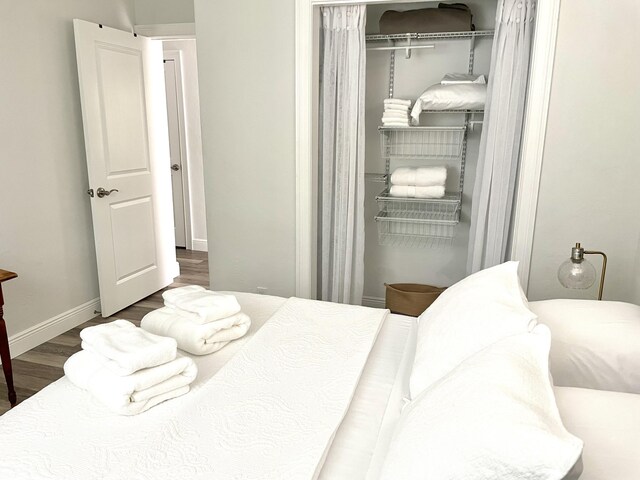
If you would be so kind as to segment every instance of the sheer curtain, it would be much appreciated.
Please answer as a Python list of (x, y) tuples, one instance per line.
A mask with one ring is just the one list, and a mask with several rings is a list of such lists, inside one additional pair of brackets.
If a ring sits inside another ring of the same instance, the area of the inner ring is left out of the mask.
[(483, 134), (482, 135), (473, 198), (467, 271), (471, 273), (504, 262), (506, 258), (523, 126), (524, 110), (534, 26), (536, 1), (532, 0), (499, 0), (497, 12)]
[(361, 304), (364, 281), (364, 129), (365, 67), (366, 55), (365, 34), (366, 6), (321, 7), (322, 30), (321, 34), (320, 111), (319, 151), (320, 196), (319, 200), (321, 237), (319, 248), (321, 287), (321, 298), (328, 301), (357, 304)]

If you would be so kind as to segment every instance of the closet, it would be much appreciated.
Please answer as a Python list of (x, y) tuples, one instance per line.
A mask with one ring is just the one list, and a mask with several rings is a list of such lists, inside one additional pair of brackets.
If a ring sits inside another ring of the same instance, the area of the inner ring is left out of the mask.
[[(367, 36), (365, 119), (365, 240), (363, 305), (382, 306), (385, 294), (385, 283), (409, 282), (443, 286), (451, 284), (465, 277), (471, 212), (470, 207), (484, 113), (481, 108), (471, 110), (425, 111), (419, 116), (419, 124), (407, 127), (381, 125), (385, 99), (390, 97), (415, 101), (427, 88), (440, 82), (444, 75), (473, 73), (488, 76), (497, 1), (493, 0), (464, 2), (472, 9), (475, 31), (464, 33), (413, 33), (379, 34), (379, 19), (386, 10), (407, 10), (438, 7), (438, 2), (368, 5), (367, 10)], [(447, 173), (444, 197), (433, 199), (409, 198), (390, 195), (390, 174), (399, 167), (445, 167)]]

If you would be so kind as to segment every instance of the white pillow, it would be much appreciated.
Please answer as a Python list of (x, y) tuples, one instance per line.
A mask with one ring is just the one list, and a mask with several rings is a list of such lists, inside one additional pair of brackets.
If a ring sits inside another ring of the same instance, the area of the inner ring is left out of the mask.
[(465, 359), (487, 346), (507, 336), (530, 331), (535, 325), (535, 315), (527, 308), (517, 275), (518, 262), (508, 262), (473, 274), (445, 290), (438, 298), (418, 319), (417, 348), (410, 383), (412, 399), (434, 382), (448, 373)]
[(405, 408), (399, 421), (382, 469), (381, 479), (478, 480), (499, 479), (560, 480), (568, 474), (579, 459), (583, 445), (582, 441), (569, 433), (563, 426), (548, 377), (548, 358), (550, 335), (546, 326), (538, 325), (533, 332), (511, 336), (493, 344), (465, 361), (445, 377), (425, 391)]
[(430, 87), (416, 100), (411, 112), (411, 116), (415, 121), (419, 120), (420, 115), (423, 110), (479, 110), (484, 109), (486, 101), (487, 91), (487, 85), (478, 83), (467, 83), (463, 84), (437, 84)]
[(558, 299), (530, 303), (530, 308), (538, 315), (540, 323), (547, 325), (552, 333), (550, 367), (555, 385), (634, 393), (640, 393), (640, 306), (627, 303), (607, 301)]

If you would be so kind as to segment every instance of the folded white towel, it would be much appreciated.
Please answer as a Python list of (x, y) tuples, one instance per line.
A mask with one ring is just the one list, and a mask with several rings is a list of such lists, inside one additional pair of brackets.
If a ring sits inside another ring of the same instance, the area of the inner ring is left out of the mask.
[(173, 360), (176, 356), (177, 343), (174, 339), (158, 336), (145, 331), (126, 320), (116, 320), (116, 321), (83, 329), (80, 333), (83, 349), (93, 352), (105, 358), (105, 367), (110, 369), (114, 374), (122, 376), (131, 374), (142, 369), (156, 366)]
[(250, 328), (251, 320), (247, 315), (241, 312), (227, 318), (204, 324), (197, 324), (180, 315), (176, 310), (165, 307), (148, 313), (141, 321), (141, 327), (150, 332), (160, 335), (172, 337), (177, 341), (179, 348), (192, 354), (197, 355), (209, 354), (221, 349), (228, 343), (245, 335)]
[(389, 111), (385, 111), (383, 114), (382, 119), (399, 119), (408, 120), (409, 116), (409, 112)]
[(397, 105), (409, 107), (411, 104), (411, 100), (403, 99), (392, 98), (388, 98), (383, 101), (385, 106), (386, 107), (392, 105)]
[(241, 308), (235, 296), (229, 294), (225, 294), (214, 292), (207, 290), (198, 290), (194, 291), (185, 291), (184, 293), (171, 297), (169, 301), (165, 298), (165, 306), (181, 310), (197, 315), (197, 317), (188, 317), (193, 321), (202, 324), (219, 320), (236, 314), (240, 312)]
[(189, 386), (197, 376), (197, 367), (191, 358), (185, 357), (178, 357), (171, 361), (155, 367), (143, 369), (127, 376), (117, 376), (105, 364), (105, 359), (88, 351), (80, 351), (69, 358), (64, 365), (64, 370), (67, 377), (73, 384), (88, 391), (112, 411), (124, 415), (134, 415), (142, 412), (164, 401), (189, 392)]
[(404, 106), (400, 105), (390, 104), (392, 105), (385, 105), (384, 112), (409, 112), (409, 107)]
[(394, 185), (417, 186), (445, 186), (447, 175), (446, 167), (442, 166), (436, 167), (425, 167), (413, 168), (403, 167), (395, 169), (391, 176), (391, 183)]
[(426, 199), (431, 198), (435, 199), (444, 197), (445, 193), (445, 189), (444, 186), (430, 186), (420, 187), (412, 186), (392, 185), (390, 189), (390, 195), (396, 197), (419, 198), (424, 198)]
[(164, 302), (173, 305), (178, 297), (191, 293), (196, 292), (202, 292), (207, 290), (203, 287), (198, 285), (189, 285), (187, 286), (165, 290), (162, 295)]
[(462, 84), (468, 84), (472, 83), (479, 84), (486, 84), (486, 79), (484, 75), (465, 74), (453, 73), (447, 73), (442, 79), (440, 83), (443, 85)]
[(382, 122), (384, 127), (408, 127), (410, 126), (409, 122), (404, 122), (399, 120), (395, 120), (393, 121), (384, 121)]

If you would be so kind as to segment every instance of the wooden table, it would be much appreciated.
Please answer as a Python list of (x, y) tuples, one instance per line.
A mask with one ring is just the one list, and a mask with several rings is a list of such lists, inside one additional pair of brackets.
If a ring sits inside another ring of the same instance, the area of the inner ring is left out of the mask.
[(12, 408), (16, 403), (16, 394), (13, 383), (12, 366), (7, 333), (5, 321), (3, 317), (3, 310), (4, 300), (2, 290), (2, 283), (17, 277), (16, 273), (0, 269), (0, 360), (1, 360), (8, 391), (8, 397)]

